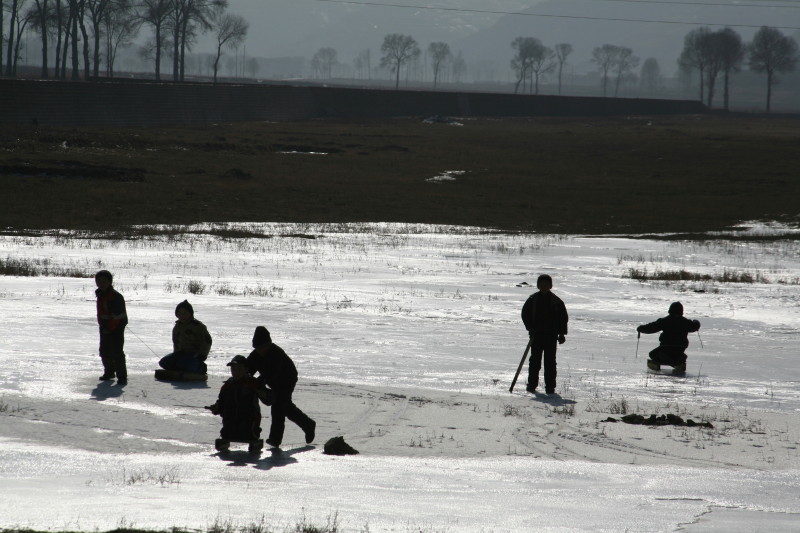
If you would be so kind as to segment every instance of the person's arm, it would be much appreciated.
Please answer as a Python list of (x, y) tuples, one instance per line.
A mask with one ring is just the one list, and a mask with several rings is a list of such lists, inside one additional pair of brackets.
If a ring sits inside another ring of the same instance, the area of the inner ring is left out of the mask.
[(637, 326), (637, 332), (642, 333), (649, 334), (656, 333), (662, 330), (661, 319), (652, 322), (644, 325)]

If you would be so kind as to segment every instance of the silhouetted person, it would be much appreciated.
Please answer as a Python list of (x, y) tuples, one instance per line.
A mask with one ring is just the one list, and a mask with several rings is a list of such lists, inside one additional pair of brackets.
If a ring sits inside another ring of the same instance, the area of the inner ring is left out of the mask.
[(214, 445), (218, 451), (227, 452), (231, 441), (250, 443), (249, 451), (254, 452), (260, 451), (263, 444), (259, 438), (261, 431), (260, 424), (261, 416), (258, 393), (262, 386), (250, 375), (244, 355), (236, 355), (227, 365), (230, 369), (231, 376), (222, 386), (215, 404), (205, 407), (214, 414), (222, 416), (222, 427), (219, 438)]
[(119, 385), (125, 385), (127, 381), (127, 371), (124, 350), (124, 331), (128, 321), (124, 297), (112, 287), (113, 277), (109, 271), (101, 270), (95, 274), (97, 306), (97, 317), (100, 335), (99, 352), (105, 373), (99, 379), (104, 381), (116, 378)]
[(207, 368), (205, 363), (212, 344), (212, 339), (205, 325), (194, 317), (194, 310), (189, 301), (185, 300), (178, 304), (175, 310), (176, 321), (172, 331), (173, 353), (166, 355), (159, 361), (159, 365), (166, 370), (189, 372), (201, 374), (206, 374)]
[(254, 375), (258, 374), (257, 378), (260, 384), (266, 388), (262, 390), (261, 398), (267, 405), (271, 405), (271, 426), (267, 444), (274, 447), (279, 447), (283, 438), (286, 418), (298, 425), (304, 432), (306, 443), (310, 443), (314, 440), (316, 423), (299, 409), (293, 402), (292, 395), (298, 379), (298, 374), (294, 363), (281, 348), (272, 342), (269, 331), (263, 326), (258, 326), (254, 333), (252, 344), (254, 349), (247, 358), (246, 363), (250, 372)]
[(659, 339), (660, 345), (649, 353), (649, 359), (646, 365), (652, 370), (660, 370), (661, 365), (673, 366), (673, 374), (685, 374), (687, 356), (684, 352), (689, 345), (688, 334), (700, 330), (700, 322), (696, 320), (689, 320), (683, 316), (684, 309), (680, 302), (675, 302), (670, 305), (667, 316), (650, 323), (637, 327), (637, 332), (648, 334), (661, 332)]
[(566, 340), (568, 317), (565, 305), (561, 299), (551, 292), (553, 281), (549, 275), (544, 274), (537, 277), (537, 291), (528, 298), (522, 308), (522, 320), (530, 336), (531, 350), (527, 391), (535, 394), (539, 381), (539, 373), (544, 359), (544, 376), (545, 388), (547, 395), (555, 393), (557, 370), (556, 358), (557, 344), (563, 344)]

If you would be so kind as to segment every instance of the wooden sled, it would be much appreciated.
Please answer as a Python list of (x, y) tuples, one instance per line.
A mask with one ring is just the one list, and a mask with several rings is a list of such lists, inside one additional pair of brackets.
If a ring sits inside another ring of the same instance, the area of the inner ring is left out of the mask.
[(207, 381), (207, 374), (193, 373), (192, 372), (157, 369), (155, 372), (155, 379), (162, 381)]
[(228, 453), (230, 450), (230, 444), (233, 442), (244, 443), (248, 444), (248, 452), (252, 454), (258, 454), (262, 451), (264, 443), (263, 439), (245, 440), (238, 440), (216, 439), (215, 442), (215, 449), (222, 454)]

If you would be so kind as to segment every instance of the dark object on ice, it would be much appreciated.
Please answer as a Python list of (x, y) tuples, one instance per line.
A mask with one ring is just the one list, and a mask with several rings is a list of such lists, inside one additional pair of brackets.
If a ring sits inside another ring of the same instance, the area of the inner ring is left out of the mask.
[[(691, 419), (683, 420), (680, 416), (673, 414), (658, 415), (652, 414), (647, 418), (642, 415), (633, 413), (621, 417), (622, 421), (629, 424), (655, 426), (663, 426), (667, 425), (680, 426), (699, 427), (714, 428), (710, 422), (696, 422)], [(617, 422), (610, 416), (606, 421), (611, 422)]]
[(155, 372), (155, 379), (161, 381), (207, 381), (207, 375), (205, 374), (181, 371), (173, 370), (157, 369)]
[(330, 439), (324, 444), (323, 454), (332, 455), (354, 455), (360, 453), (345, 442), (343, 436), (338, 436)]

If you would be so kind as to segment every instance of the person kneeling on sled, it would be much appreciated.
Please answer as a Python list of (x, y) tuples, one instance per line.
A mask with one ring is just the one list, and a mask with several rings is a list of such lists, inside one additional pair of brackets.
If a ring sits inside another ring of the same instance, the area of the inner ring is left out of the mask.
[(237, 355), (227, 364), (230, 368), (231, 377), (222, 385), (216, 404), (204, 407), (213, 413), (222, 417), (222, 427), (219, 438), (214, 445), (218, 451), (224, 452), (228, 450), (230, 442), (248, 442), (250, 452), (260, 452), (264, 442), (259, 439), (261, 431), (260, 425), (261, 417), (259, 401), (259, 390), (261, 386), (255, 378), (250, 375), (246, 362), (246, 358), (242, 355)]
[(205, 325), (194, 317), (193, 306), (185, 300), (178, 304), (175, 310), (176, 321), (172, 331), (173, 353), (167, 355), (159, 361), (159, 365), (166, 370), (206, 374), (207, 368), (205, 363), (212, 344), (212, 339)]
[(683, 316), (684, 309), (680, 302), (674, 302), (669, 307), (668, 316), (647, 324), (638, 326), (636, 332), (648, 334), (661, 332), (659, 339), (660, 345), (649, 353), (648, 368), (656, 371), (660, 370), (661, 365), (673, 366), (673, 374), (685, 374), (687, 356), (684, 352), (689, 345), (688, 334), (700, 330), (700, 324), (699, 320), (689, 320)]

